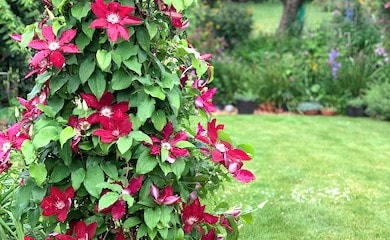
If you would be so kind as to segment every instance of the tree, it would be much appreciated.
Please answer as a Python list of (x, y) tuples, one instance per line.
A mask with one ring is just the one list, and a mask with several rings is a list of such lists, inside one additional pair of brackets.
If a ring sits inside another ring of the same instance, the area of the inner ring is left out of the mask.
[[(306, 0), (281, 0), (283, 4), (284, 8), (282, 17), (277, 31), (277, 35), (282, 35), (288, 32), (292, 33), (296, 32), (294, 33), (300, 32), (301, 29), (303, 24), (303, 17), (298, 17), (300, 11), (303, 11), (303, 5), (305, 1)], [(296, 30), (298, 31), (293, 31)]]

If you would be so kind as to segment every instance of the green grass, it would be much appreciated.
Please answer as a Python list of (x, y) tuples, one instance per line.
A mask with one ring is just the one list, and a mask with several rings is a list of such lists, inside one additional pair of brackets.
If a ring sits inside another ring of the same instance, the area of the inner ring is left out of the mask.
[[(262, 4), (248, 4), (248, 8), (253, 12), (253, 18), (254, 22), (253, 33), (254, 36), (258, 35), (261, 32), (269, 33), (271, 34), (275, 32), (279, 25), (283, 10), (283, 6), (282, 3), (264, 3)], [(331, 13), (322, 11), (321, 7), (316, 4), (306, 4), (305, 17), (305, 29), (313, 29), (318, 28), (323, 21), (330, 20), (331, 16)]]
[(254, 224), (242, 226), (240, 239), (338, 239), (369, 240), (376, 239), (390, 239), (390, 123), (364, 118), (294, 116), (218, 116), (219, 122), (226, 123), (226, 129), (237, 143), (250, 143), (256, 148), (256, 155), (253, 161), (246, 163), (246, 168), (253, 170), (258, 178), (247, 186), (237, 182), (229, 183), (223, 197), (232, 204), (248, 204), (255, 207), (263, 201), (268, 200), (265, 206), (254, 213)]

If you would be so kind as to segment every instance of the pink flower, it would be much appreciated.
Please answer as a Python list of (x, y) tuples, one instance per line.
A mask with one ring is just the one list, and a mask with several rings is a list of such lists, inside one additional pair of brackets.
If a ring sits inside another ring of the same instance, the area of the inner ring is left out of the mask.
[(73, 40), (77, 33), (77, 30), (73, 29), (66, 30), (58, 37), (55, 35), (51, 26), (44, 26), (42, 29), (43, 40), (39, 39), (35, 39), (30, 42), (28, 46), (34, 49), (39, 50), (31, 60), (30, 64), (33, 68), (42, 67), (42, 71), (47, 68), (48, 65), (53, 65), (57, 68), (60, 69), (64, 66), (65, 62), (65, 58), (63, 53), (78, 53), (80, 52), (77, 46), (69, 42)]
[(203, 235), (202, 233), (202, 237), (201, 240), (222, 240), (225, 238), (221, 237), (217, 237), (216, 234), (216, 229), (214, 228), (212, 229), (208, 232), (209, 233)]
[(185, 132), (183, 131), (179, 132), (175, 135), (173, 136), (174, 131), (173, 127), (172, 122), (168, 122), (162, 130), (163, 139), (153, 136), (151, 136), (151, 137), (153, 144), (151, 145), (146, 143), (146, 146), (147, 145), (151, 147), (151, 154), (154, 155), (160, 155), (161, 153), (161, 149), (165, 149), (168, 151), (168, 155), (166, 160), (167, 162), (171, 163), (175, 162), (177, 157), (185, 156), (189, 156), (189, 151), (186, 149), (177, 147), (176, 145), (178, 142), (187, 140), (187, 136)]
[(120, 111), (124, 113), (128, 111), (129, 109), (129, 103), (128, 101), (124, 101), (113, 104), (114, 100), (114, 95), (110, 92), (106, 91), (102, 96), (100, 100), (97, 100), (96, 96), (92, 94), (85, 93), (81, 93), (82, 98), (86, 102), (88, 107), (98, 111), (97, 112), (92, 114), (89, 118), (89, 120), (91, 124), (95, 124), (100, 122), (100, 118), (104, 116), (105, 117), (111, 118), (116, 111)]
[(23, 116), (22, 122), (27, 123), (31, 122), (38, 118), (41, 114), (42, 113), (40, 109), (36, 107), (39, 104), (46, 105), (49, 92), (49, 88), (45, 87), (38, 96), (36, 96), (29, 100), (26, 100), (22, 98), (18, 97), (18, 100), (21, 105), (26, 109), (22, 113), (22, 118)]
[(78, 118), (75, 116), (70, 116), (67, 124), (73, 128), (75, 132), (75, 136), (73, 138), (71, 145), (72, 150), (77, 153), (79, 151), (78, 147), (78, 143), (81, 141), (82, 137), (86, 132), (86, 131), (90, 129), (91, 125), (91, 120), (90, 122), (89, 118)]
[(102, 29), (106, 29), (108, 37), (112, 42), (117, 42), (119, 36), (128, 41), (130, 37), (128, 30), (126, 27), (128, 25), (137, 25), (142, 23), (142, 20), (137, 17), (129, 15), (136, 9), (131, 6), (124, 6), (116, 2), (110, 2), (105, 4), (103, 0), (97, 0), (91, 4), (92, 11), (98, 18), (91, 23), (90, 26), (92, 28)]
[(385, 9), (390, 8), (390, 1), (386, 2), (388, 3), (385, 3), (384, 7)]
[(19, 123), (15, 123), (17, 124), (14, 124), (4, 132), (0, 132), (0, 174), (8, 169), (11, 165), (9, 161), (9, 159), (10, 153), (12, 149), (20, 150), (22, 145), (25, 140), (30, 139), (30, 136), (26, 133), (24, 131), (21, 124)]
[(217, 90), (216, 88), (214, 88), (204, 91), (201, 92), (201, 96), (196, 97), (195, 102), (195, 104), (196, 108), (200, 108), (204, 110), (205, 112), (209, 113), (214, 112), (217, 110), (215, 106), (213, 105), (212, 100), (212, 99), (215, 94)]
[(30, 236), (24, 236), (24, 240), (34, 240), (36, 239)]
[(50, 195), (44, 198), (43, 199), (41, 203), (42, 213), (43, 216), (48, 216), (57, 215), (57, 220), (61, 222), (64, 222), (66, 218), (70, 208), (71, 207), (72, 199), (73, 198), (75, 193), (74, 190), (72, 186), (68, 187), (63, 193), (58, 187), (52, 186), (50, 190)]
[[(115, 203), (108, 207), (98, 212), (100, 212), (105, 214), (107, 213), (111, 213), (113, 220), (118, 220), (120, 219), (126, 214), (127, 210), (127, 205), (125, 200), (121, 198), (119, 198)], [(123, 189), (123, 194), (127, 194), (132, 195), (136, 194), (140, 189), (142, 185), (143, 181), (143, 175), (135, 177), (134, 175), (131, 179), (130, 179), (128, 187)], [(117, 184), (123, 187), (123, 184), (120, 182), (114, 182)], [(108, 190), (104, 190), (102, 196), (110, 191)]]
[(190, 234), (194, 226), (200, 223), (216, 224), (218, 221), (218, 217), (212, 215), (204, 212), (206, 206), (202, 206), (201, 207), (200, 202), (198, 198), (190, 204), (184, 204), (183, 202), (183, 210), (182, 208), (181, 216), (183, 224), (183, 229), (185, 233)]
[(160, 192), (158, 188), (154, 185), (152, 184), (150, 189), (150, 193), (153, 197), (155, 202), (160, 205), (164, 204), (165, 205), (171, 205), (181, 201), (180, 197), (176, 195), (173, 195), (173, 190), (172, 186), (166, 186), (162, 191), (160, 197)]
[(100, 122), (102, 128), (94, 131), (93, 134), (99, 137), (103, 143), (110, 143), (117, 140), (121, 137), (126, 136), (131, 132), (132, 128), (132, 123), (129, 116), (121, 111), (117, 111), (113, 114), (112, 118), (104, 117), (106, 116), (101, 117)]
[(222, 125), (216, 125), (216, 119), (214, 119), (208, 123), (207, 132), (199, 123), (197, 129), (196, 138), (207, 145), (211, 149), (202, 149), (203, 152), (211, 154), (211, 158), (213, 162), (219, 163), (223, 165), (236, 179), (244, 183), (247, 183), (255, 179), (254, 175), (251, 171), (242, 169), (243, 163), (242, 161), (247, 161), (252, 159), (247, 153), (240, 149), (234, 147), (229, 143), (225, 141), (218, 139), (218, 131), (223, 130), (224, 126)]

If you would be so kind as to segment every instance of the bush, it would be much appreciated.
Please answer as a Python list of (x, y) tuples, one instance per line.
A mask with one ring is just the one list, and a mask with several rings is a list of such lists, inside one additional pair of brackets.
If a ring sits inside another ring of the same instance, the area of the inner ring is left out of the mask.
[(372, 85), (371, 87), (367, 92), (365, 96), (366, 104), (367, 102), (367, 107), (366, 111), (369, 116), (376, 117), (381, 119), (390, 120), (390, 82), (382, 82), (384, 83), (380, 83)]

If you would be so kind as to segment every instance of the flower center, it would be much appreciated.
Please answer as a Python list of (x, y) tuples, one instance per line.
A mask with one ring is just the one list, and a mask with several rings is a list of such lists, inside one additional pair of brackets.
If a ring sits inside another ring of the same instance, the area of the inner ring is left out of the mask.
[(11, 149), (12, 145), (11, 142), (8, 141), (4, 143), (2, 147), (2, 152), (6, 152)]
[(113, 13), (111, 13), (107, 15), (106, 20), (111, 23), (114, 24), (115, 24), (119, 23), (120, 19), (121, 18), (117, 15), (119, 14)]
[(46, 58), (45, 58), (41, 60), (39, 64), (39, 68), (42, 68), (40, 69), (45, 68), (46, 68), (48, 64), (48, 62)]
[(48, 48), (52, 51), (58, 50), (60, 47), (59, 43), (57, 42), (51, 42), (48, 46)]
[(191, 216), (186, 220), (187, 224), (192, 225), (200, 220), (195, 216)]
[(216, 145), (216, 149), (220, 151), (221, 152), (226, 152), (226, 149), (224, 144), (220, 143), (219, 143), (217, 144)]
[(168, 150), (168, 151), (172, 148), (170, 144), (171, 143), (166, 142), (162, 142), (161, 147)]
[(120, 131), (116, 129), (117, 130), (112, 131), (112, 135), (117, 137), (118, 136), (120, 135)]
[(79, 128), (84, 131), (88, 130), (91, 126), (91, 125), (88, 121), (84, 121), (80, 123), (79, 124)]
[(65, 206), (65, 205), (64, 201), (57, 201), (55, 204), (56, 208), (60, 210), (62, 210)]
[(103, 107), (100, 112), (101, 114), (102, 115), (107, 117), (110, 118), (112, 114), (112, 110), (111, 107), (105, 106), (107, 107)]

